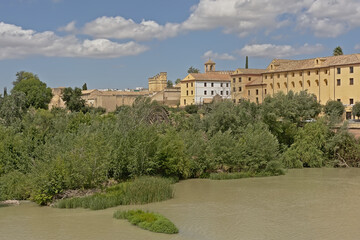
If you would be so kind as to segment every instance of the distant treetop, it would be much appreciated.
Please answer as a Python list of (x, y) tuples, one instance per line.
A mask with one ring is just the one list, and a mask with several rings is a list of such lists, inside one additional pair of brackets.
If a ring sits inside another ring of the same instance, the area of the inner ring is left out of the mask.
[(336, 56), (343, 55), (343, 52), (341, 47), (339, 46), (337, 46), (333, 51), (333, 56)]

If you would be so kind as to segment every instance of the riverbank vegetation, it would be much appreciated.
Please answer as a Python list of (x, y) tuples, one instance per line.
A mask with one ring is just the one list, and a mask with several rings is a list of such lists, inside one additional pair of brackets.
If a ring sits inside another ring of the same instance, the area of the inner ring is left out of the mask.
[(145, 212), (141, 210), (135, 210), (123, 211), (117, 210), (113, 215), (114, 218), (119, 219), (127, 219), (130, 223), (139, 227), (143, 229), (148, 230), (153, 232), (171, 234), (175, 234), (179, 232), (177, 228), (170, 220), (159, 214), (150, 212)]
[[(114, 113), (103, 114), (103, 111), (89, 110), (70, 111), (62, 109), (47, 110), (34, 107), (26, 98), (27, 92), (13, 91), (8, 95), (0, 98), (0, 200), (11, 199), (30, 199), (42, 205), (49, 204), (64, 191), (74, 189), (105, 189), (109, 182), (124, 182), (143, 176), (158, 176), (179, 179), (206, 177), (218, 172), (229, 173), (239, 176), (278, 175), (283, 173), (283, 168), (312, 167), (344, 167), (360, 167), (360, 143), (346, 131), (346, 126), (336, 131), (332, 131), (334, 115), (319, 117), (322, 108), (313, 96), (305, 92), (285, 94), (281, 93), (266, 97), (262, 105), (245, 101), (235, 104), (230, 101), (219, 102), (199, 107), (170, 109), (146, 98), (140, 98), (131, 106), (121, 106)], [(62, 203), (65, 206), (83, 206), (82, 199)], [(104, 192), (93, 197), (104, 201), (110, 193)], [(84, 206), (91, 208), (90, 197)], [(40, 103), (36, 106), (46, 106)]]
[(169, 199), (173, 197), (173, 192), (172, 181), (168, 179), (156, 177), (144, 177), (146, 176), (137, 178), (133, 181), (129, 182), (124, 182), (107, 188), (103, 193), (99, 193), (89, 196), (64, 199), (57, 201), (54, 206), (60, 208), (88, 208), (94, 210), (104, 209), (121, 205), (140, 204), (144, 204), (153, 202), (157, 202)]

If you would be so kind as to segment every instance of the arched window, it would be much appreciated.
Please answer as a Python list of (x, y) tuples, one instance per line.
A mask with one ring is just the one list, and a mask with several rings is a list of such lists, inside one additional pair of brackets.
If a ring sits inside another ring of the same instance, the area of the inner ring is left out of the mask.
[(312, 86), (311, 85), (311, 84), (310, 80), (307, 80), (308, 87)]
[(303, 87), (302, 81), (299, 81), (300, 87)]
[(273, 84), (271, 82), (270, 85), (271, 89), (273, 89)]
[(315, 80), (316, 86), (319, 86), (319, 81), (317, 80)]
[(328, 80), (326, 79), (324, 79), (324, 82), (325, 86), (328, 86)]
[(293, 80), (292, 83), (291, 83), (293, 88), (295, 88), (295, 82)]
[(287, 86), (287, 82), (284, 82), (284, 83), (285, 88), (289, 87)]
[(280, 88), (280, 83), (277, 83), (277, 87)]

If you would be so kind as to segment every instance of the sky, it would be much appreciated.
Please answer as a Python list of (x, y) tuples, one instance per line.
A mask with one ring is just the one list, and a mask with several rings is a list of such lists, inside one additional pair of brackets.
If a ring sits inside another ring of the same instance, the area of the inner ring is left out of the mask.
[(341, 45), (344, 54), (360, 53), (360, 0), (191, 0), (28, 0), (0, 0), (0, 94), (5, 86), (10, 91), (17, 71), (28, 71), (36, 74), (50, 87), (80, 87), (86, 82), (89, 89), (120, 89), (140, 87), (147, 87), (148, 79), (160, 72), (167, 72), (169, 81), (187, 76), (187, 69), (192, 66), (204, 71), (204, 63), (210, 58), (216, 62), (216, 70), (234, 70), (245, 67), (245, 57), (249, 55), (249, 68), (266, 68), (273, 58), (298, 59), (331, 56), (334, 48)]

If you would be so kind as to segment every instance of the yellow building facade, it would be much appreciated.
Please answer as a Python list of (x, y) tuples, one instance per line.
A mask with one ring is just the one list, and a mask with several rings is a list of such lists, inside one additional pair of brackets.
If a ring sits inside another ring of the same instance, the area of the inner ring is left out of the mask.
[[(353, 104), (360, 101), (360, 54), (345, 55), (299, 60), (294, 60), (274, 59), (266, 69), (238, 69), (231, 75), (232, 79), (232, 90), (239, 90), (240, 87), (242, 91), (233, 91), (232, 97), (235, 102), (242, 98), (261, 103), (266, 96), (281, 92), (287, 93), (291, 91), (295, 92), (306, 91), (315, 95), (320, 104), (325, 104), (330, 100), (335, 100), (340, 101), (345, 105), (346, 109), (347, 118), (351, 118), (351, 108)], [(246, 78), (255, 78), (246, 84)], [(245, 82), (239, 82), (240, 77), (245, 80)]]
[(149, 92), (159, 92), (163, 90), (167, 87), (167, 72), (160, 72), (160, 73), (153, 77), (149, 78), (148, 77)]

